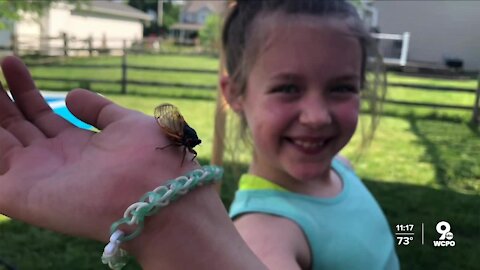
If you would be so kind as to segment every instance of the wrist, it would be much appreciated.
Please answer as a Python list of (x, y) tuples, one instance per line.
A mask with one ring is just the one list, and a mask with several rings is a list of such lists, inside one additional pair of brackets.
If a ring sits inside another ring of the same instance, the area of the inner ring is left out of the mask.
[(264, 269), (260, 262), (253, 254), (243, 241), (230, 220), (220, 199), (213, 186), (209, 185), (193, 190), (158, 213), (146, 219), (144, 230), (139, 237), (125, 243), (124, 248), (137, 258), (143, 269), (157, 269), (161, 267), (167, 269)]

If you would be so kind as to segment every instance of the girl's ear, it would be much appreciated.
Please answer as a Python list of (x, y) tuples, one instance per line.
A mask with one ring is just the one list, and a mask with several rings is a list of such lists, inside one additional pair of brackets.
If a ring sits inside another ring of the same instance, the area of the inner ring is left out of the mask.
[(231, 107), (233, 111), (237, 113), (241, 113), (243, 110), (243, 104), (241, 95), (239, 93), (239, 89), (236, 89), (235, 84), (232, 83), (231, 79), (227, 76), (226, 75), (221, 77), (220, 82), (220, 86), (224, 97), (229, 106)]

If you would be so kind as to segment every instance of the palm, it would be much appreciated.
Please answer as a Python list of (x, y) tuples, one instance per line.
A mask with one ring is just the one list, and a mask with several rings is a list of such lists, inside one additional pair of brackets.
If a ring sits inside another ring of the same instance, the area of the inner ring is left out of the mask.
[[(167, 139), (156, 124), (154, 118), (132, 111), (124, 109), (92, 93), (81, 91), (75, 92), (66, 99), (69, 109), (80, 118), (102, 130), (98, 133), (75, 128), (51, 112), (45, 113), (44, 104), (37, 92), (30, 85), (25, 85), (25, 81), (32, 80), (26, 75), (18, 75), (18, 69), (24, 69), (16, 59), (8, 59), (3, 65), (4, 72), (13, 94), (16, 98), (16, 106), (3, 95), (0, 101), (0, 116), (2, 127), (0, 134), (0, 151), (2, 155), (0, 161), (0, 213), (41, 226), (67, 233), (102, 240), (107, 236), (108, 224), (121, 217), (122, 211), (130, 204), (134, 202), (144, 193), (160, 183), (194, 167), (194, 163), (187, 163), (181, 168), (181, 152), (177, 147), (157, 151), (155, 147), (169, 144)], [(16, 77), (9, 75), (9, 68), (15, 73)], [(20, 110), (30, 121), (23, 120)], [(106, 229), (99, 234), (99, 226)], [(114, 208), (112, 202), (117, 201)]]

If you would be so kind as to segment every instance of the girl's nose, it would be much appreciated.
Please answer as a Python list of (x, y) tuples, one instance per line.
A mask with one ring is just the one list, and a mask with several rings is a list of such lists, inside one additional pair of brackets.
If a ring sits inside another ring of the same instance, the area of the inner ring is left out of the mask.
[(301, 124), (314, 128), (316, 128), (331, 124), (332, 122), (332, 116), (328, 105), (325, 101), (321, 100), (310, 99), (303, 102), (303, 106), (299, 109), (301, 111), (299, 120)]

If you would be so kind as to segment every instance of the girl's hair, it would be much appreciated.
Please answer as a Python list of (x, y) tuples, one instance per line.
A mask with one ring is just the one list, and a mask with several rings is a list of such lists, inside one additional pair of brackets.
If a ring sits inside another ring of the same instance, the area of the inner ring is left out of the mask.
[[(248, 77), (260, 50), (258, 48), (258, 41), (254, 38), (255, 30), (260, 27), (255, 27), (256, 22), (260, 19), (276, 13), (282, 13), (288, 15), (309, 15), (342, 19), (347, 23), (353, 35), (358, 38), (362, 54), (362, 68), (361, 72), (362, 80), (361, 84), (362, 94), (367, 111), (372, 115), (368, 130), (362, 122), (362, 147), (370, 142), (378, 122), (381, 106), (386, 90), (386, 81), (381, 58), (378, 53), (375, 43), (366, 29), (355, 8), (349, 1), (343, 0), (238, 0), (232, 6), (225, 20), (222, 35), (222, 45), (226, 68), (234, 90), (233, 96), (240, 96), (245, 93)], [(242, 139), (246, 139), (246, 122), (244, 117), (240, 117), (240, 135)]]

